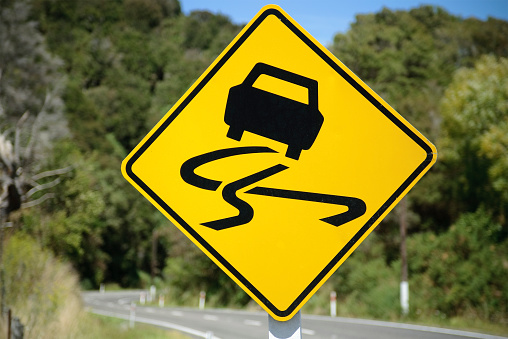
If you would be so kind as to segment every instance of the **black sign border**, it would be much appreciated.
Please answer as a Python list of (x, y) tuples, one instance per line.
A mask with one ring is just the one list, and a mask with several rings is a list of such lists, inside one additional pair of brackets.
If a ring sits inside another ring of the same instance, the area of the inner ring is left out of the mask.
[[(285, 15), (275, 8), (268, 8), (255, 20), (183, 101), (126, 163), (125, 169), (128, 176), (191, 235), (196, 240), (271, 311), (276, 315), (282, 318), (288, 317), (303, 301), (334, 267), (362, 237), (397, 199), (433, 162), (435, 155), (430, 146), (407, 126), (395, 116), (344, 70), (318, 46), (294, 25)], [(133, 172), (132, 167), (137, 160), (193, 99), (263, 21), (270, 15), (274, 15), (279, 19), (297, 36), (343, 78), (416, 143), (427, 153), (427, 157), (367, 222), (318, 275), (302, 292), (287, 309), (281, 311), (277, 308), (206, 241)]]

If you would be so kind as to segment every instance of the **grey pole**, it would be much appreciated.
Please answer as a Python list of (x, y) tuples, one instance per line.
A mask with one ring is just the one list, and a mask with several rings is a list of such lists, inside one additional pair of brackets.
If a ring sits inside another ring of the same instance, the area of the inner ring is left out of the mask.
[(278, 321), (269, 315), (268, 314), (269, 339), (302, 339), (301, 330), (301, 311), (298, 311), (290, 320), (286, 321)]

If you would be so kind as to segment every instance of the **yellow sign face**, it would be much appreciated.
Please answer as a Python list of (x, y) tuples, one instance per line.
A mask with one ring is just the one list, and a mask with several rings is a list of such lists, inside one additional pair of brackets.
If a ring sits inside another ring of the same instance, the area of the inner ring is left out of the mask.
[(130, 182), (273, 317), (282, 321), (290, 319), (436, 161), (437, 153), (434, 146), (338, 60), (277, 6), (267, 6), (260, 11), (207, 70), (122, 163), (124, 177)]

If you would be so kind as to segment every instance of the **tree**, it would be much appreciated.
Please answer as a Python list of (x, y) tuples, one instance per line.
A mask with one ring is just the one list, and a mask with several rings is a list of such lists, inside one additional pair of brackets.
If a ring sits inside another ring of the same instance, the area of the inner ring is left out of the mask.
[[(484, 21), (458, 18), (437, 7), (423, 6), (409, 11), (393, 11), (385, 9), (378, 13), (358, 16), (348, 32), (335, 37), (331, 51), (390, 104), (434, 142), (438, 143), (439, 160), (435, 166), (385, 220), (376, 231), (385, 247), (383, 255), (386, 262), (391, 263), (398, 260), (398, 243), (406, 236), (402, 225), (408, 225), (409, 240), (413, 234), (428, 230), (446, 233), (452, 224), (466, 212), (474, 212), (482, 205), (501, 224), (506, 224), (507, 161), (506, 124), (504, 117), (493, 122), (488, 116), (498, 116), (506, 105), (506, 97), (498, 92), (507, 92), (502, 77), (506, 78), (505, 72), (493, 66), (477, 75), (474, 82), (468, 68), (464, 68), (465, 76), (453, 75), (460, 67), (472, 67), (483, 53), (493, 53), (499, 56), (507, 56), (506, 32), (508, 28), (507, 21), (491, 19)], [(463, 122), (463, 133), (450, 133), (450, 122), (455, 118)], [(467, 124), (486, 125), (483, 133), (469, 128)], [(408, 246), (410, 253), (407, 259), (410, 265), (415, 255)], [(396, 222), (401, 224), (401, 237), (397, 233)], [(464, 116), (464, 110), (471, 110), (471, 118)], [(453, 101), (450, 105), (440, 102), (444, 94), (444, 102)], [(480, 85), (481, 79), (488, 79)], [(413, 282), (410, 271), (409, 280)], [(476, 144), (473, 151), (471, 144)]]
[(57, 112), (62, 106), (58, 100), (51, 101), (47, 100), (46, 93), (56, 87), (61, 76), (58, 70), (61, 65), (60, 59), (54, 57), (47, 51), (43, 36), (38, 32), (36, 22), (29, 20), (30, 7), (28, 1), (12, 1), (1, 0), (0, 5), (0, 40), (2, 44), (0, 51), (0, 116), (4, 119), (11, 119), (10, 122), (16, 121), (24, 111), (39, 112), (44, 105), (46, 111)]
[(1, 124), (0, 137), (0, 206), (3, 218), (23, 206), (32, 206), (50, 196), (46, 195), (30, 201), (37, 193), (58, 184), (59, 178), (46, 183), (44, 179), (60, 174), (66, 170), (56, 170), (40, 173), (45, 158), (54, 141), (68, 134), (66, 121), (63, 115), (63, 104), (60, 95), (62, 81), (58, 68), (61, 64), (60, 60), (50, 55), (46, 48), (43, 37), (36, 29), (36, 24), (28, 19), (30, 8), (28, 2), (24, 1), (9, 3), (4, 0), (6, 6), (0, 9), (0, 38), (2, 45), (0, 52), (0, 120)]
[(244, 306), (252, 299), (230, 278), (181, 232), (174, 226), (170, 231), (172, 234), (171, 238), (172, 242), (166, 264), (166, 266), (163, 271), (163, 276), (170, 287), (171, 296), (178, 302), (190, 303), (197, 301), (196, 297), (200, 291), (206, 291), (207, 295), (211, 296), (212, 302), (218, 305), (239, 305)]
[[(336, 35), (331, 51), (417, 128), (433, 142), (437, 142), (441, 136), (442, 121), (440, 100), (451, 81), (455, 70), (461, 67), (471, 67), (482, 53), (495, 53), (500, 56), (507, 56), (505, 33), (508, 29), (508, 22), (494, 19), (483, 21), (472, 19), (463, 19), (451, 15), (440, 7), (423, 6), (407, 11), (393, 11), (386, 9), (374, 14), (358, 15), (350, 30), (346, 33)], [(446, 230), (463, 209), (453, 203), (449, 204), (451, 191), (445, 189), (448, 176), (454, 177), (453, 173), (444, 168), (440, 158), (436, 165), (422, 180), (422, 184), (416, 186), (408, 196), (408, 203), (419, 219), (418, 223), (413, 225), (412, 232), (425, 229)], [(387, 234), (387, 243), (393, 238), (393, 234)]]
[[(3, 315), (5, 303), (4, 267), (3, 260), (4, 233), (3, 226), (12, 213), (22, 208), (35, 206), (54, 195), (44, 192), (61, 182), (57, 176), (69, 171), (70, 167), (43, 171), (44, 161), (54, 141), (68, 133), (66, 122), (63, 116), (63, 105), (60, 96), (60, 85), (58, 68), (60, 64), (59, 59), (52, 57), (46, 49), (42, 35), (36, 29), (36, 24), (28, 19), (30, 7), (27, 1), (14, 2), (2, 1), (0, 9), (0, 39), (2, 46), (0, 53), (0, 201), (0, 259), (1, 311)], [(35, 117), (31, 118), (30, 112), (34, 113)]]
[(443, 116), (443, 136), (440, 142), (442, 150), (442, 161), (449, 173), (455, 180), (447, 182), (446, 187), (449, 192), (456, 213), (463, 211), (475, 212), (482, 205), (496, 217), (497, 221), (505, 226), (508, 213), (508, 197), (507, 193), (508, 173), (507, 166), (508, 142), (507, 138), (508, 130), (508, 59), (491, 56), (484, 56), (476, 63), (474, 68), (463, 68), (457, 71), (441, 102), (441, 108)]
[(408, 244), (409, 254), (413, 259), (409, 264), (411, 284), (418, 287), (413, 290), (413, 307), (426, 315), (442, 314), (446, 317), (462, 316), (472, 319), (482, 319), (489, 320), (495, 323), (506, 323), (508, 315), (508, 286), (506, 282), (508, 278), (508, 270), (506, 263), (508, 244), (501, 225), (495, 222), (485, 209), (481, 208), (473, 213), (463, 213), (448, 231), (438, 235), (428, 232), (417, 234), (410, 238)]

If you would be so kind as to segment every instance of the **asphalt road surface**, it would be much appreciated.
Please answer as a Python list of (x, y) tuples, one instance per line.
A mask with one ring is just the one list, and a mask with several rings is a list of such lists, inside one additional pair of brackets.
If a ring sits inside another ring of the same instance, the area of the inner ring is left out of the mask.
[[(153, 325), (182, 332), (192, 338), (241, 339), (268, 338), (268, 315), (264, 312), (252, 312), (231, 310), (213, 309), (198, 310), (198, 309), (132, 305), (134, 303), (139, 303), (141, 291), (123, 291), (119, 292), (83, 292), (83, 299), (85, 304), (92, 313), (129, 320), (135, 313), (135, 321)], [(451, 339), (472, 338), (495, 339), (506, 338), (477, 333), (414, 325), (348, 318), (302, 315), (302, 337), (306, 339), (362, 339), (366, 338), (385, 339), (409, 338), (420, 339)]]

